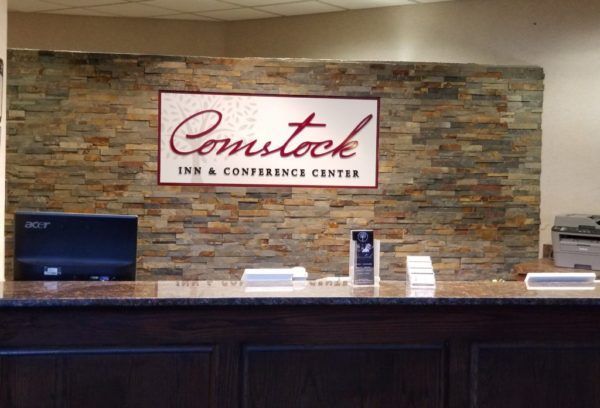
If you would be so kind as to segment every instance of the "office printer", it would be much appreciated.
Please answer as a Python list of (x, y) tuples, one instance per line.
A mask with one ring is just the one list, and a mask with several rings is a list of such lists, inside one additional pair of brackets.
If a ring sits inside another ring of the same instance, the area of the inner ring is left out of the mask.
[(555, 216), (555, 224), (552, 229), (552, 240), (554, 256), (554, 261), (556, 266), (564, 267), (600, 270), (600, 215), (567, 214)]

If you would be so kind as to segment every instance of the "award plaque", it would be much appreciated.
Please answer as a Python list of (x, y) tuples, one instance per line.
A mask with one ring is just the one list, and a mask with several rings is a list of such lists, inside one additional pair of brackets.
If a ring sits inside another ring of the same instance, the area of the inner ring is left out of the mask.
[(378, 247), (378, 243), (374, 238), (373, 230), (351, 230), (350, 255), (350, 284), (358, 286), (370, 286), (378, 284), (378, 258), (379, 254)]

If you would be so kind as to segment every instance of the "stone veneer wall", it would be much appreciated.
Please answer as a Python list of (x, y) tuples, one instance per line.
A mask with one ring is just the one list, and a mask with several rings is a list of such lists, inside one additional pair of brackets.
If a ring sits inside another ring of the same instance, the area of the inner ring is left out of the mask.
[[(42, 210), (131, 214), (139, 215), (139, 279), (226, 279), (239, 277), (244, 267), (305, 265), (313, 277), (347, 273), (349, 229), (372, 228), (382, 241), (382, 278), (403, 278), (405, 254), (431, 254), (441, 279), (468, 279), (505, 277), (514, 263), (537, 257), (543, 73), (541, 68), (395, 62), (350, 62), (253, 58), (249, 59), (117, 55), (11, 50), (8, 57), (7, 254), (12, 254), (12, 217), (15, 210)], [(326, 95), (380, 96), (380, 185), (378, 189), (233, 188), (157, 186), (157, 90), (168, 89)], [(7, 257), (7, 276), (11, 277), (12, 259)]]

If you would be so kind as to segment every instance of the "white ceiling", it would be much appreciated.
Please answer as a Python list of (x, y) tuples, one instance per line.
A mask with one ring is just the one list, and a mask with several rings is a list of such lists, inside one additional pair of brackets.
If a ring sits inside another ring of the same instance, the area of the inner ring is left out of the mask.
[(121, 17), (134, 17), (191, 20), (226, 21), (254, 19), (307, 14), (313, 14), (358, 9), (428, 3), (452, 0), (8, 0), (8, 11), (29, 12), (92, 16)]

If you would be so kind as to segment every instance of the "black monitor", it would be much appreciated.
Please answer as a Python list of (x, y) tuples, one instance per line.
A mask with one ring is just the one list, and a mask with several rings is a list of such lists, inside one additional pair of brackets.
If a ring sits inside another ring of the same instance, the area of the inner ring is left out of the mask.
[(137, 236), (137, 216), (35, 212), (16, 212), (14, 222), (14, 280), (135, 280)]

